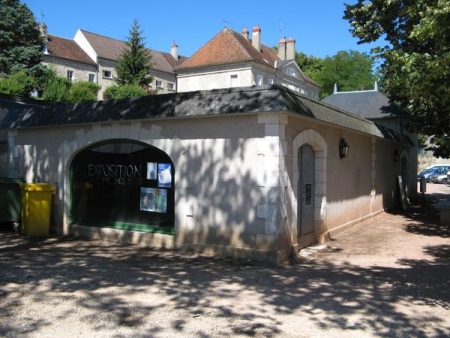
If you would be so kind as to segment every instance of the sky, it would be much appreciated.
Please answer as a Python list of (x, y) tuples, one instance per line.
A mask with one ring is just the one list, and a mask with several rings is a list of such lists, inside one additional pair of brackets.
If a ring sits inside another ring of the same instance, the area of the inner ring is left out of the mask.
[[(296, 51), (311, 56), (322, 58), (335, 55), (338, 51), (354, 50), (369, 53), (373, 45), (357, 45), (358, 40), (351, 35), (349, 22), (342, 18), (345, 10), (344, 2), (337, 0), (323, 0), (319, 1), (301, 0), (268, 1), (264, 0), (229, 0), (225, 1), (209, 0), (156, 0), (130, 0), (126, 1), (102, 0), (21, 0), (34, 14), (38, 22), (45, 21), (49, 34), (65, 38), (73, 39), (78, 29), (87, 31), (120, 40), (127, 40), (133, 21), (137, 18), (148, 48), (168, 53), (174, 41), (179, 47), (179, 54), (188, 57), (192, 55), (226, 26), (240, 33), (245, 26), (250, 33), (255, 25), (259, 25), (261, 29), (261, 42), (269, 47), (276, 46), (282, 37), (293, 37), (296, 41)], [(355, 4), (357, 0), (345, 0), (350, 4)]]

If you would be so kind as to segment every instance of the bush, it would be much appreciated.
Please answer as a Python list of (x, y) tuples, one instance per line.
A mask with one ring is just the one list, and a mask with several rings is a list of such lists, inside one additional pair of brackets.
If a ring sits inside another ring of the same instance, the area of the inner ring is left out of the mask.
[(70, 88), (71, 88), (72, 84), (68, 79), (62, 77), (54, 76), (50, 77), (43, 87), (43, 93), (42, 97), (44, 100), (60, 102), (64, 102), (68, 101)]
[(127, 85), (118, 86), (114, 86), (108, 87), (105, 91), (105, 96), (109, 99), (122, 99), (142, 96), (146, 96), (148, 95), (147, 91), (138, 85), (134, 84), (125, 84)]
[(0, 92), (5, 94), (23, 97), (29, 97), (31, 93), (34, 89), (36, 85), (35, 79), (23, 71), (18, 72), (11, 74), (13, 75), (6, 76), (0, 79)]
[(68, 101), (72, 103), (91, 102), (97, 101), (97, 94), (101, 87), (94, 83), (85, 81), (81, 81), (73, 83), (71, 87), (69, 92)]

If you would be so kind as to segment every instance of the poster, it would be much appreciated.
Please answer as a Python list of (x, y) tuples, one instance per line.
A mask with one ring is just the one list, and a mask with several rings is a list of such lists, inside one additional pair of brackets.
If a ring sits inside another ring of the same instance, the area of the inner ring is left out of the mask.
[(154, 192), (154, 188), (151, 188), (141, 187), (140, 200), (140, 210), (143, 211), (155, 211), (155, 203)]
[(156, 180), (157, 178), (157, 163), (153, 162), (148, 162), (147, 165), (147, 180)]
[(158, 187), (171, 187), (172, 181), (171, 168), (171, 164), (163, 163), (158, 163)]
[(154, 202), (155, 212), (166, 213), (167, 213), (167, 189), (159, 189), (155, 188), (154, 191)]

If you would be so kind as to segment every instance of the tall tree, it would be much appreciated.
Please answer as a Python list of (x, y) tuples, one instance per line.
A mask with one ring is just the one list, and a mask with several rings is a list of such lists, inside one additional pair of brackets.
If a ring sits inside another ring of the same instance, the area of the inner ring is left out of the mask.
[(0, 75), (9, 74), (21, 71), (33, 74), (42, 69), (40, 65), (42, 53), (43, 44), (39, 27), (33, 14), (25, 4), (21, 4), (19, 0), (0, 0)]
[(450, 140), (448, 136), (450, 132), (450, 24), (450, 1), (446, 0), (359, 0), (355, 5), (346, 4), (344, 18), (350, 22), (352, 34), (359, 39), (359, 43), (375, 42), (382, 39), (387, 41), (388, 45), (374, 49), (383, 60), (381, 67), (382, 83), (387, 95), (416, 118), (415, 130), (426, 135), (434, 135), (432, 141), (439, 146), (434, 151), (436, 156), (450, 157)]
[(309, 56), (301, 52), (297, 52), (295, 56), (295, 60), (296, 62), (304, 73), (308, 76), (313, 79), (316, 78), (317, 74), (321, 72), (323, 59), (309, 55)]
[(298, 55), (296, 61), (304, 72), (315, 81), (322, 86), (320, 96), (323, 98), (333, 93), (335, 83), (341, 91), (347, 91), (373, 89), (374, 83), (378, 78), (373, 73), (373, 69), (374, 61), (372, 57), (366, 53), (361, 53), (357, 51), (349, 50), (351, 51), (340, 51), (334, 56), (328, 56), (324, 59), (312, 57), (307, 57), (304, 55)]
[(135, 84), (145, 88), (151, 83), (152, 79), (149, 73), (152, 67), (151, 58), (152, 58), (150, 50), (145, 47), (145, 39), (142, 35), (139, 24), (137, 19), (135, 19), (126, 42), (127, 47), (119, 57), (116, 67), (116, 71), (118, 76), (115, 81), (118, 85)]
[(334, 85), (338, 86), (339, 91), (345, 91), (366, 90), (374, 88), (374, 84), (377, 79), (373, 72), (374, 61), (372, 57), (366, 53), (351, 50), (349, 51), (340, 51), (334, 56), (325, 58), (322, 65), (322, 71), (319, 75), (318, 81), (322, 84), (321, 96), (324, 97), (333, 93)]

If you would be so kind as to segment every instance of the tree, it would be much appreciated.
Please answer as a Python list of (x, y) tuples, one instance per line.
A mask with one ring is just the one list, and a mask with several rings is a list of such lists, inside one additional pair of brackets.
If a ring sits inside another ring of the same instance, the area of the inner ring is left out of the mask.
[(36, 83), (35, 78), (28, 74), (23, 71), (20, 71), (15, 73), (8, 76), (6, 75), (0, 78), (0, 93), (2, 93), (22, 97), (29, 97), (31, 93), (34, 89), (36, 87)]
[(308, 56), (305, 54), (300, 52), (296, 52), (295, 59), (296, 62), (305, 75), (306, 75), (311, 78), (314, 79), (316, 78), (318, 73), (322, 72), (322, 65), (323, 59), (317, 57), (311, 56), (313, 55)]
[(373, 72), (373, 59), (367, 54), (352, 50), (348, 51), (340, 51), (335, 55), (331, 57), (327, 56), (322, 62), (322, 66), (320, 72), (317, 72), (315, 79), (322, 87), (320, 96), (323, 98), (333, 93), (335, 84), (338, 87), (339, 91), (349, 91), (373, 89), (374, 84), (377, 79)]
[(302, 71), (316, 82), (322, 86), (320, 96), (323, 98), (333, 93), (335, 83), (341, 91), (346, 91), (372, 89), (377, 78), (373, 71), (374, 59), (366, 53), (362, 53), (351, 50), (349, 51), (340, 51), (334, 56), (328, 56), (324, 59), (319, 58), (312, 56), (307, 56), (302, 53), (296, 53), (296, 61)]
[(127, 47), (119, 57), (116, 67), (116, 71), (118, 76), (115, 81), (118, 85), (135, 84), (144, 88), (148, 86), (153, 80), (149, 73), (152, 67), (151, 58), (151, 52), (144, 45), (145, 41), (137, 19), (135, 19), (129, 33), (129, 36), (126, 43)]
[(34, 16), (27, 6), (21, 3), (17, 0), (0, 0), (0, 74), (10, 74), (21, 71), (35, 75), (43, 69), (40, 64), (41, 60), (43, 43), (38, 25)]
[(355, 5), (347, 5), (343, 17), (351, 23), (351, 33), (359, 39), (359, 43), (375, 42), (381, 39), (387, 40), (388, 45), (373, 49), (383, 61), (380, 70), (382, 77), (382, 85), (388, 96), (415, 118), (416, 122), (412, 127), (416, 131), (428, 135), (433, 135), (432, 142), (439, 147), (434, 149), (435, 156), (450, 157), (450, 140), (448, 136), (450, 132), (450, 24), (450, 2), (441, 0), (393, 0), (389, 1), (371, 0), (359, 0)]

